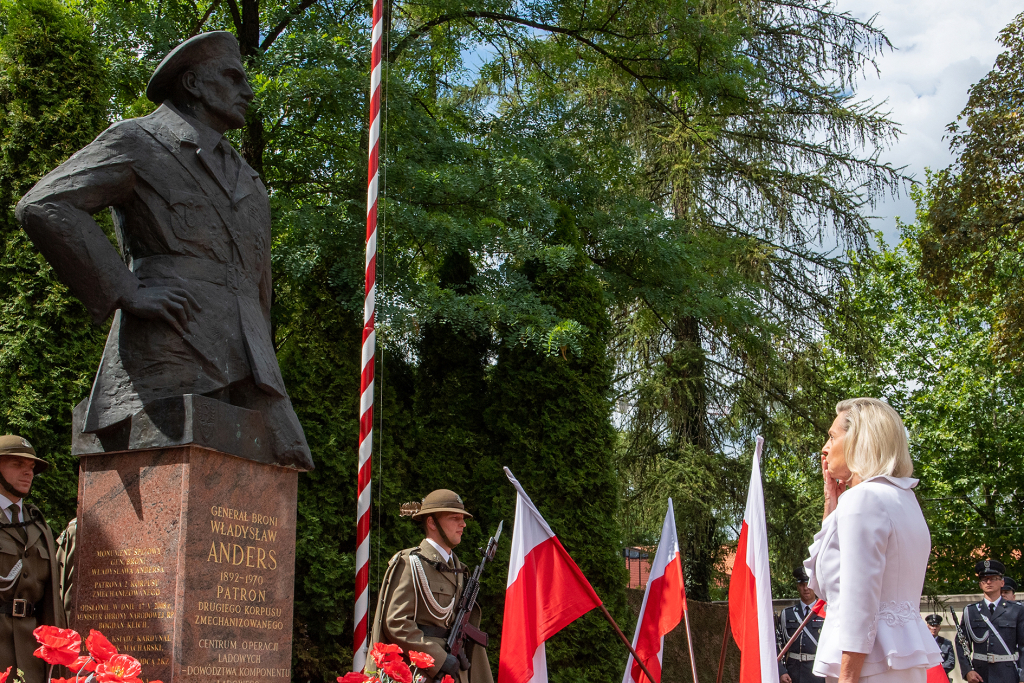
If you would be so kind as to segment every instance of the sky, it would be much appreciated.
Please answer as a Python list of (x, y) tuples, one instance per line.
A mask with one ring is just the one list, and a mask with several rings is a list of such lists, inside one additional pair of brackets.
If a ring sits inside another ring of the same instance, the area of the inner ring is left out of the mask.
[[(1001, 50), (997, 35), (1024, 7), (1016, 0), (838, 0), (836, 8), (863, 20), (877, 14), (875, 24), (883, 29), (895, 49), (882, 55), (879, 60), (880, 75), (869, 72), (858, 88), (859, 96), (885, 105), (903, 132), (898, 142), (881, 157), (895, 166), (906, 166), (906, 173), (923, 182), (925, 168), (942, 169), (953, 161), (945, 129), (966, 105), (968, 88), (989, 71)], [(873, 227), (883, 232), (886, 241), (891, 245), (897, 241), (896, 216), (908, 222), (914, 219), (914, 205), (905, 191), (898, 198), (886, 200), (874, 209)]]

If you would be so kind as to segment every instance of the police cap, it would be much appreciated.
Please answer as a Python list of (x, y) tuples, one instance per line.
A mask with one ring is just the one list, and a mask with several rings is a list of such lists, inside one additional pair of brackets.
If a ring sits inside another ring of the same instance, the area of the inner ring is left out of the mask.
[(986, 576), (993, 576), (991, 575), (1003, 576), (1005, 572), (1005, 567), (1000, 561), (992, 559), (988, 559), (977, 562), (975, 568), (979, 579)]
[(191, 67), (207, 60), (233, 56), (240, 58), (240, 48), (234, 35), (226, 31), (212, 31), (197, 35), (183, 42), (169, 52), (160, 63), (149, 80), (146, 91), (147, 98), (159, 105), (172, 96), (175, 79)]
[(797, 583), (809, 583), (809, 577), (804, 567), (800, 565), (793, 570), (793, 577), (796, 579)]
[(942, 621), (942, 617), (938, 614), (930, 614), (925, 617), (926, 623), (931, 626), (937, 626), (941, 625)]
[(434, 513), (447, 512), (464, 514), (468, 518), (472, 518), (472, 515), (466, 512), (463, 502), (460, 496), (453, 491), (445, 489), (440, 489), (431, 492), (422, 500), (419, 509), (412, 517), (415, 520), (420, 520)]
[(1004, 575), (1003, 579), (1004, 581), (1003, 590), (1011, 590), (1015, 592), (1018, 590), (1017, 583), (1013, 578)]
[(50, 467), (48, 462), (38, 457), (34, 448), (28, 440), (20, 436), (14, 435), (4, 435), (0, 437), (0, 456), (7, 455), (13, 455), (34, 461), (34, 473), (38, 475)]

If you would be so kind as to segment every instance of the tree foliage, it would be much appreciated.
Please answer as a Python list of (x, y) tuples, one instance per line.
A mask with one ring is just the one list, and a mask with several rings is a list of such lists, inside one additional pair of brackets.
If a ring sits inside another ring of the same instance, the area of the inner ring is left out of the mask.
[(17, 433), (30, 440), (40, 454), (55, 466), (35, 483), (35, 500), (58, 531), (75, 513), (77, 459), (70, 455), (71, 408), (88, 393), (103, 348), (104, 332), (93, 326), (85, 309), (54, 276), (51, 269), (23, 232), (12, 214), (17, 200), (41, 177), (95, 137), (104, 128), (107, 103), (104, 67), (87, 22), (79, 13), (54, 0), (21, 0), (0, 4), (0, 237), (3, 251), (0, 272), (0, 433)]

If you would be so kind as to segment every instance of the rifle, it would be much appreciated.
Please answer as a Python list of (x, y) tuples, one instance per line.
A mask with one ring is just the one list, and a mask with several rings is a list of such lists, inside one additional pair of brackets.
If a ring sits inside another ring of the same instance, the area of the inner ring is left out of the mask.
[(447, 649), (450, 654), (458, 659), (461, 670), (467, 670), (471, 667), (465, 649), (467, 639), (483, 647), (487, 647), (488, 635), (470, 623), (471, 612), (476, 603), (480, 587), (479, 581), (485, 566), (487, 562), (493, 561), (496, 553), (498, 540), (501, 534), (503, 526), (503, 520), (499, 525), (494, 536), (490, 538), (485, 549), (481, 549), (482, 555), (482, 560), (465, 584), (454, 622), (447, 640)]
[(955, 610), (951, 605), (949, 608), (951, 613), (957, 637), (958, 640), (964, 653), (964, 657), (969, 661), (971, 661), (971, 656), (973, 652), (973, 648), (968, 648), (968, 642), (963, 632)]

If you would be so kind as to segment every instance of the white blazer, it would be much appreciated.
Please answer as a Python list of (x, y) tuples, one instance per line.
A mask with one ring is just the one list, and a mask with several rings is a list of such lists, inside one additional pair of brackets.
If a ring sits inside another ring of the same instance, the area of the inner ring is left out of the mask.
[(809, 549), (810, 558), (803, 562), (809, 576), (809, 585), (819, 597), (827, 601), (827, 615), (821, 631), (813, 671), (816, 676), (838, 678), (843, 651), (868, 654), (860, 676), (865, 677), (890, 671), (932, 667), (943, 663), (940, 651), (918, 611), (930, 550), (930, 532), (912, 488), (919, 482), (915, 479), (880, 476), (868, 479), (843, 493), (834, 512), (826, 518)]

